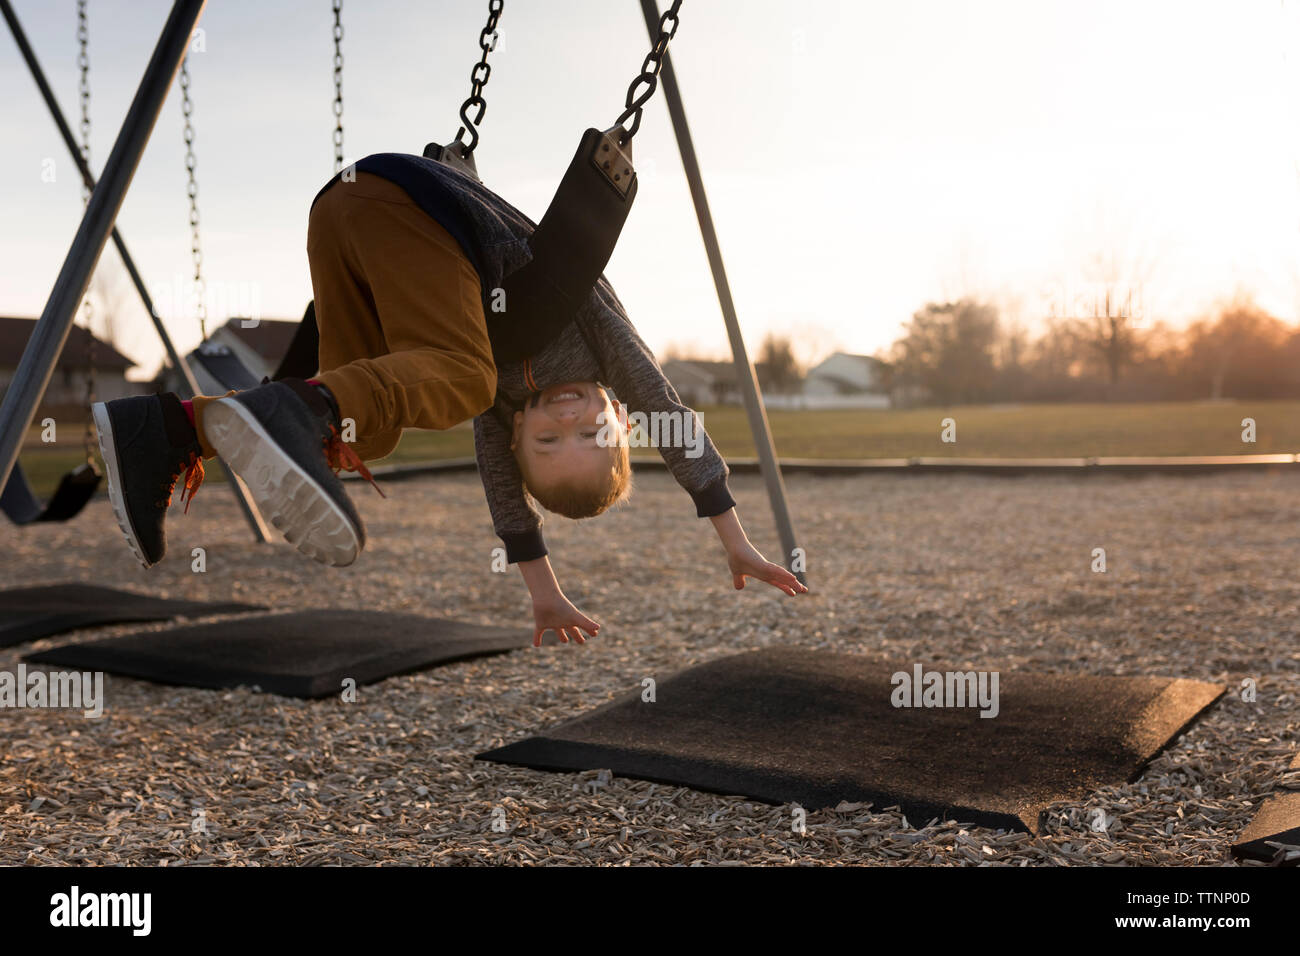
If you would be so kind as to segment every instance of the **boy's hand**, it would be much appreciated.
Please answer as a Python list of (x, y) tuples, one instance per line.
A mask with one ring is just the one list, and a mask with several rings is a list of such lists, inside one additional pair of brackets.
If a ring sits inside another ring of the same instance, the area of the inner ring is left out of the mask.
[(808, 588), (800, 582), (794, 574), (785, 568), (766, 560), (760, 552), (746, 541), (744, 545), (728, 550), (728, 564), (733, 577), (734, 587), (738, 590), (745, 588), (745, 577), (751, 577), (769, 584), (791, 596), (807, 592)]
[(535, 648), (541, 646), (544, 633), (548, 630), (554, 630), (558, 635), (561, 642), (566, 643), (571, 639), (580, 644), (586, 643), (582, 633), (583, 629), (592, 637), (597, 636), (600, 625), (583, 614), (558, 591), (534, 599), (533, 608), (535, 625), (534, 642)]
[(567, 643), (571, 639), (581, 644), (586, 642), (581, 632), (585, 630), (592, 637), (597, 636), (600, 625), (581, 613), (563, 594), (551, 568), (547, 556), (536, 559), (517, 563), (532, 598), (535, 625), (534, 634), (534, 647), (541, 646), (543, 635), (548, 630), (554, 630), (562, 642)]
[(743, 589), (745, 578), (750, 577), (763, 581), (793, 596), (807, 592), (808, 588), (800, 582), (794, 574), (782, 566), (767, 561), (763, 555), (748, 541), (734, 507), (710, 519), (726, 551), (734, 585), (737, 590)]

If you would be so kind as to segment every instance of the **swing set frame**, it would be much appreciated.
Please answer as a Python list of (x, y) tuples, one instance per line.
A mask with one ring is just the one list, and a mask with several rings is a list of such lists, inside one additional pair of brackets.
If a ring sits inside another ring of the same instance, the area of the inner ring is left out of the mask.
[[(199, 392), (192, 370), (171, 342), (115, 222), (169, 90), (184, 57), (207, 0), (174, 0), (98, 183), (85, 162), (13, 10), (9, 0), (0, 0), (0, 9), (91, 194), (83, 216), (48, 299), (0, 405), (0, 488), (4, 487), (18, 459), (23, 439), (65, 344), (94, 269), (110, 236), (169, 357), (191, 394)], [(663, 49), (661, 71), (664, 92), (723, 315), (755, 445), (787, 567), (794, 563), (798, 550), (782, 478), (758, 382), (741, 333), (679, 89), (667, 49)], [(271, 541), (271, 535), (236, 477), (227, 468), (230, 484), (258, 541)], [(651, 41), (655, 44), (662, 23), (656, 0), (639, 0)], [(802, 570), (795, 572), (802, 582), (806, 578)]]

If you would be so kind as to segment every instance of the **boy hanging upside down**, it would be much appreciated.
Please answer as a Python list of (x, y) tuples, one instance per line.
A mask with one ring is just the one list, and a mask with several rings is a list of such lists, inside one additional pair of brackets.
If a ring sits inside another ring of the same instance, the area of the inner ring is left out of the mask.
[[(127, 398), (94, 405), (114, 513), (135, 555), (148, 568), (165, 553), (164, 517), (178, 479), (187, 507), (202, 480), (204, 460), (219, 454), (246, 484), (259, 510), (302, 552), (329, 565), (350, 565), (365, 545), (365, 527), (336, 473), (354, 469), (373, 482), (363, 462), (390, 454), (404, 428), (446, 429), (473, 417), (476, 457), (496, 533), (503, 541), (509, 563), (517, 563), (532, 597), (537, 644), (547, 629), (581, 643), (600, 628), (565, 598), (551, 570), (534, 501), (569, 518), (593, 517), (628, 497), (631, 481), (625, 412), (670, 415), (698, 441), (659, 447), (669, 469), (720, 536), (736, 589), (750, 576), (792, 595), (806, 591), (791, 572), (765, 559), (745, 536), (728, 488), (726, 463), (672, 388), (603, 276), (576, 315), (549, 315), (541, 327), (511, 327), (509, 305), (493, 311), (491, 298), (510, 274), (529, 262), (533, 224), (505, 201), (459, 171), (423, 157), (392, 153), (369, 156), (330, 181), (312, 203), (307, 244), (319, 331), (319, 374), (311, 380), (285, 379), (224, 396), (183, 401), (173, 394)], [(355, 423), (355, 444), (340, 439), (345, 418)]]

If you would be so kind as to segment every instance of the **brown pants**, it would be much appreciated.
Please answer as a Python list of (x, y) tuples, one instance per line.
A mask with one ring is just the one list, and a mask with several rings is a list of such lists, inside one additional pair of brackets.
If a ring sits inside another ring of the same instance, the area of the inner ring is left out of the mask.
[(496, 387), (496, 374), (481, 301), (479, 277), (456, 241), (398, 186), (376, 175), (360, 172), (354, 182), (336, 182), (316, 203), (310, 215), (307, 246), (320, 336), (318, 380), (336, 396), (341, 416), (356, 421), (355, 452), (365, 460), (390, 454), (405, 427), (442, 430), (470, 419), (492, 406)]

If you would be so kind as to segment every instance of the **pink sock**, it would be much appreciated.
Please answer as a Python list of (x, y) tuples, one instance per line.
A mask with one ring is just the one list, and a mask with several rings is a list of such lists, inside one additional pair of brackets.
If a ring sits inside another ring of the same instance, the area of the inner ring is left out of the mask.
[(192, 400), (182, 400), (181, 404), (191, 426), (195, 428), (195, 417)]

